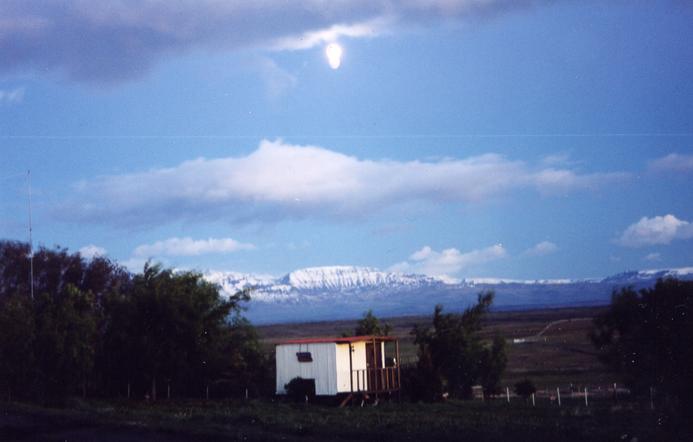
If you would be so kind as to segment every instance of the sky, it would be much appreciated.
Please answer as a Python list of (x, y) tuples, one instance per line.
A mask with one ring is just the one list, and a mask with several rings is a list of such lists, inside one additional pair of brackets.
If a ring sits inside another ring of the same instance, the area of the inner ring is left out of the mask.
[[(328, 265), (354, 265), (459, 280), (466, 277), (543, 278), (585, 278), (606, 276), (628, 270), (693, 266), (693, 24), (693, 4), (680, 0), (645, 1), (375, 0), (225, 2), (196, 0), (94, 2), (90, 1), (0, 0), (0, 239), (28, 241), (30, 180), (34, 246), (64, 247), (90, 257), (100, 253), (138, 272), (149, 258), (175, 268), (234, 271), (280, 276), (298, 268)], [(342, 56), (328, 61), (326, 48), (340, 47)]]

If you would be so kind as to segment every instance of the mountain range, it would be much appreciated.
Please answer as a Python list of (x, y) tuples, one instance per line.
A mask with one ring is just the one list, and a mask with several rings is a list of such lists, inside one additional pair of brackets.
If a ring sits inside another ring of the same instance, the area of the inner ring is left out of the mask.
[(219, 285), (222, 294), (228, 296), (244, 289), (251, 289), (251, 300), (247, 306), (246, 316), (256, 324), (359, 318), (369, 308), (379, 317), (431, 314), (436, 304), (442, 304), (446, 311), (460, 311), (474, 303), (479, 292), (492, 289), (495, 293), (494, 309), (519, 309), (608, 304), (613, 291), (621, 287), (631, 286), (637, 289), (652, 286), (658, 278), (673, 277), (693, 280), (693, 267), (669, 269), (630, 271), (604, 278), (586, 279), (547, 279), (525, 280), (497, 278), (469, 278), (453, 282), (448, 280), (424, 275), (387, 272), (368, 267), (346, 266), (325, 266), (300, 269), (278, 278), (266, 275), (219, 271), (210, 271), (203, 274), (206, 280)]

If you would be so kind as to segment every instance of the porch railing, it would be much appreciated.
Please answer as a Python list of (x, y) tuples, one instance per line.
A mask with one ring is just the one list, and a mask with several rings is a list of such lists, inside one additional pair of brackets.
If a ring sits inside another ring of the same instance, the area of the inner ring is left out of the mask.
[(399, 390), (400, 386), (400, 375), (397, 367), (387, 367), (383, 368), (357, 369), (352, 371), (353, 388), (354, 392), (368, 392), (372, 393), (387, 392)]

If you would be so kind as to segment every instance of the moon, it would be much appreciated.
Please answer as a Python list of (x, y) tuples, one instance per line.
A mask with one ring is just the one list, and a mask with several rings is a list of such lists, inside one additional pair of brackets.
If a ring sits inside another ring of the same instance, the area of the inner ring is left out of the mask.
[(339, 68), (341, 64), (341, 60), (343, 53), (343, 49), (339, 44), (335, 43), (331, 43), (325, 48), (325, 53), (329, 64), (331, 68), (335, 70)]

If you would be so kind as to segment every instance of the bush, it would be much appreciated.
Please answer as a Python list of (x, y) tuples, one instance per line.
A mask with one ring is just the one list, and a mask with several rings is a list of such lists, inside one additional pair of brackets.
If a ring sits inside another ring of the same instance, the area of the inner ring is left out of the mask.
[(515, 384), (514, 389), (515, 393), (520, 396), (524, 398), (525, 400), (529, 397), (536, 392), (536, 388), (532, 381), (528, 379), (519, 382)]
[(315, 379), (304, 379), (300, 377), (297, 377), (292, 379), (289, 383), (285, 385), (285, 389), (289, 398), (295, 402), (303, 402), (315, 397)]

